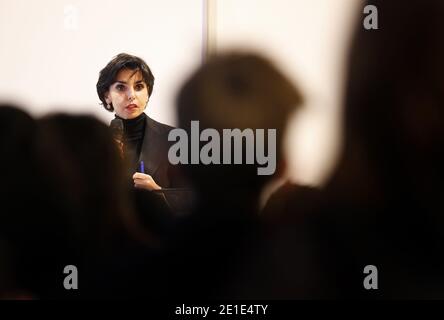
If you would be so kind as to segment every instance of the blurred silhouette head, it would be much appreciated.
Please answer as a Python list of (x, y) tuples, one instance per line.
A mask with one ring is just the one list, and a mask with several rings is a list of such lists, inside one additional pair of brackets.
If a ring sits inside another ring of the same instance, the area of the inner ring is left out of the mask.
[(36, 145), (42, 180), (51, 196), (53, 206), (66, 216), (68, 224), (78, 239), (78, 244), (87, 247), (109, 247), (115, 237), (127, 235), (131, 236), (137, 226), (129, 197), (129, 187), (116, 146), (113, 140), (109, 127), (91, 116), (79, 115), (53, 114), (40, 119)]
[[(249, 53), (230, 53), (213, 57), (205, 64), (192, 74), (180, 90), (177, 99), (177, 107), (179, 126), (186, 130), (190, 130), (191, 121), (198, 120), (200, 129), (215, 128), (219, 133), (222, 140), (222, 129), (265, 129), (265, 150), (267, 146), (267, 129), (277, 129), (276, 150), (277, 164), (282, 157), (282, 139), (290, 113), (301, 104), (302, 98), (299, 92), (287, 77), (275, 67), (273, 63), (260, 55)], [(239, 164), (185, 165), (184, 168), (198, 189), (231, 187), (258, 192), (271, 177), (265, 175), (259, 176), (257, 172), (258, 164)], [(245, 143), (242, 153), (245, 155)]]
[(17, 188), (22, 188), (24, 183), (20, 179), (21, 174), (26, 175), (31, 168), (33, 159), (32, 150), (32, 141), (36, 127), (35, 120), (28, 114), (17, 106), (9, 104), (0, 104), (0, 147), (2, 151), (2, 155), (0, 158), (0, 164), (3, 169), (1, 188), (2, 192), (11, 192)]
[(2, 152), (0, 159), (0, 164), (2, 168), (2, 178), (0, 184), (0, 201), (2, 205), (2, 210), (0, 210), (0, 234), (4, 235), (8, 235), (13, 238), (20, 239), (29, 230), (26, 226), (32, 227), (32, 223), (26, 217), (33, 217), (29, 209), (32, 208), (36, 188), (38, 187), (38, 182), (35, 175), (36, 168), (35, 163), (35, 156), (33, 150), (33, 141), (36, 131), (36, 123), (34, 119), (16, 106), (8, 104), (4, 104), (0, 106), (0, 148)]
[(38, 184), (35, 178), (34, 154), (32, 149), (36, 126), (35, 120), (18, 106), (8, 103), (0, 104), (0, 148), (1, 152), (0, 163), (2, 170), (0, 185), (0, 201), (1, 205), (0, 218), (0, 298), (11, 299), (20, 297), (15, 295), (25, 288), (21, 280), (20, 270), (30, 266), (22, 259), (27, 254), (30, 240), (35, 239), (36, 221), (34, 211), (35, 199), (32, 195)]

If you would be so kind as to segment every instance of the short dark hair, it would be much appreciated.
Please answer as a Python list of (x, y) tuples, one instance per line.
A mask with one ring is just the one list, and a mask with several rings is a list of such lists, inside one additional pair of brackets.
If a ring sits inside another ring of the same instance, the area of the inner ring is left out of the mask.
[(97, 93), (105, 109), (111, 112), (115, 110), (112, 104), (108, 106), (105, 100), (104, 94), (108, 91), (110, 86), (114, 83), (117, 75), (119, 71), (126, 68), (132, 70), (140, 70), (144, 81), (148, 87), (148, 94), (150, 97), (153, 90), (154, 81), (154, 77), (149, 67), (144, 60), (136, 56), (124, 53), (120, 53), (111, 60), (100, 72), (98, 81), (96, 85)]

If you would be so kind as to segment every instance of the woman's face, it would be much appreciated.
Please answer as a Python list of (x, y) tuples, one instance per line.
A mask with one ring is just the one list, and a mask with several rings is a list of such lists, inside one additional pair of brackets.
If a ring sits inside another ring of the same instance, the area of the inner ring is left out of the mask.
[(147, 104), (149, 96), (148, 95), (148, 89), (146, 84), (143, 79), (141, 71), (139, 70), (122, 69), (118, 73), (115, 81), (109, 88), (108, 92), (105, 93), (105, 99), (108, 104), (112, 104), (117, 115), (124, 119), (133, 119), (140, 115), (144, 110)]

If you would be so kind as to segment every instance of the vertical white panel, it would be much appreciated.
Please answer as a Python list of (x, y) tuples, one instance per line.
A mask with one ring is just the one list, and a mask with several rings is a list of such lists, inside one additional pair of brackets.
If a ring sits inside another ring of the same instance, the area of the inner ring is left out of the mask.
[(208, 56), (216, 52), (217, 34), (217, 29), (216, 31), (217, 23), (217, 0), (202, 0), (203, 6), (203, 16), (202, 35), (203, 33), (202, 42), (202, 61), (204, 62), (207, 60)]

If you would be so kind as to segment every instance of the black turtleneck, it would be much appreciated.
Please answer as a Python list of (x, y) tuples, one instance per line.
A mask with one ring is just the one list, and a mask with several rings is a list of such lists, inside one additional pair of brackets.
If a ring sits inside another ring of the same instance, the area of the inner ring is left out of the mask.
[(124, 157), (128, 160), (130, 165), (134, 168), (138, 168), (138, 161), (141, 150), (144, 137), (145, 129), (146, 117), (147, 117), (145, 113), (141, 113), (138, 117), (131, 119), (123, 119), (116, 115), (116, 118), (123, 120), (124, 130), (124, 136), (123, 140), (124, 146)]

